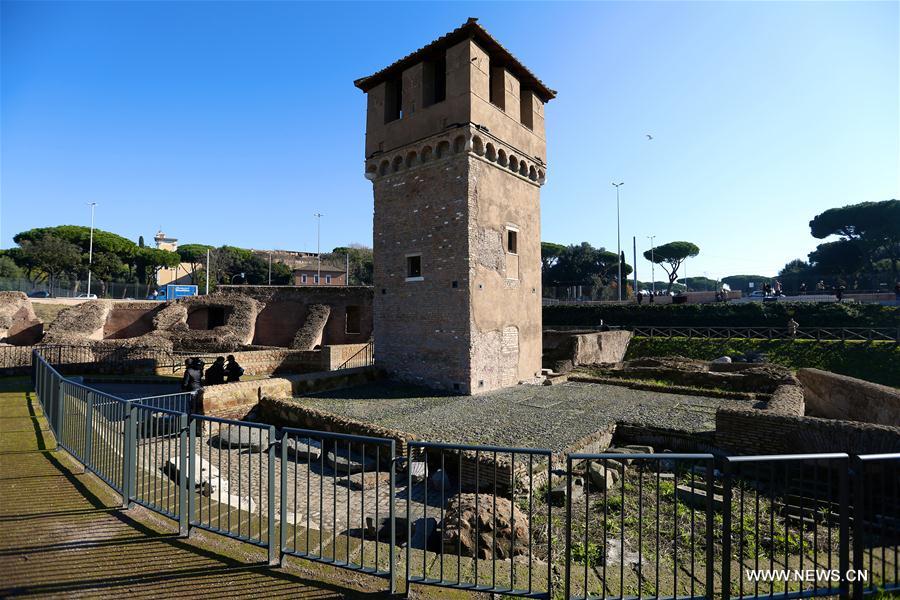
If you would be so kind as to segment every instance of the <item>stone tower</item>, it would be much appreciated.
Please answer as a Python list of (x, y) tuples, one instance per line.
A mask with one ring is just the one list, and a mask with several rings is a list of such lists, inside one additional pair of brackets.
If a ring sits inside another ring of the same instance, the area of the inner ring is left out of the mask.
[(544, 104), (556, 95), (471, 18), (464, 25), (380, 71), (354, 82), (367, 96), (365, 174), (374, 187), (374, 327), (376, 363), (394, 378), (469, 394), (510, 386), (541, 375), (541, 329), (540, 190), (546, 171)]

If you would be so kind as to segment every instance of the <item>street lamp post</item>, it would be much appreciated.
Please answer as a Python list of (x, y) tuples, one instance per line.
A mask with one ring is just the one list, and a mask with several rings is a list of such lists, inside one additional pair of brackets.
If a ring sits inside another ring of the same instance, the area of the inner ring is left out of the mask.
[(650, 241), (651, 249), (651, 280), (652, 292), (655, 297), (655, 268), (654, 243), (655, 235), (652, 236), (647, 236)]
[(91, 208), (91, 220), (89, 242), (89, 266), (88, 271), (87, 292), (88, 298), (90, 298), (91, 290), (92, 249), (93, 241), (94, 218), (96, 202), (87, 203)]
[(317, 269), (316, 284), (319, 285), (321, 281), (321, 264), (320, 241), (320, 231), (321, 217), (324, 216), (322, 213), (314, 213), (314, 215), (317, 219)]
[(611, 183), (616, 189), (617, 226), (617, 251), (618, 273), (618, 280), (617, 284), (618, 292), (618, 299), (620, 303), (622, 300), (622, 266), (621, 255), (620, 232), (620, 222), (619, 199), (619, 187), (624, 185), (624, 181), (619, 183)]

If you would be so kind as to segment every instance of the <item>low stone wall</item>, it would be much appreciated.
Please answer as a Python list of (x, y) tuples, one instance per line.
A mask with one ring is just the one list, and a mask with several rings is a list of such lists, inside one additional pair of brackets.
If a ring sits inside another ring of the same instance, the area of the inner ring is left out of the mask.
[(767, 410), (781, 414), (797, 416), (804, 416), (805, 412), (805, 405), (804, 392), (802, 386), (791, 384), (787, 384), (777, 387), (766, 405)]
[(874, 424), (783, 414), (768, 410), (721, 408), (716, 412), (716, 445), (724, 450), (745, 455), (766, 454), (841, 452), (857, 454), (900, 452), (900, 428)]
[(321, 431), (392, 439), (396, 441), (396, 455), (405, 455), (408, 442), (418, 439), (413, 434), (391, 429), (303, 406), (288, 397), (264, 397), (259, 400), (258, 420), (281, 427), (291, 427)]
[(817, 369), (805, 368), (798, 370), (797, 377), (803, 386), (807, 412), (811, 416), (890, 425), (900, 424), (900, 390), (862, 380)]
[(198, 410), (202, 414), (224, 418), (239, 418), (244, 416), (264, 398), (288, 398), (299, 395), (363, 384), (379, 378), (381, 374), (373, 367), (360, 367), (362, 368), (274, 377), (268, 379), (230, 383), (204, 388), (199, 404)]
[(555, 370), (564, 371), (570, 369), (575, 366), (605, 363), (618, 363), (622, 361), (627, 351), (629, 341), (633, 336), (632, 332), (624, 330), (608, 331), (565, 331), (545, 330), (542, 335), (543, 357), (544, 366)]

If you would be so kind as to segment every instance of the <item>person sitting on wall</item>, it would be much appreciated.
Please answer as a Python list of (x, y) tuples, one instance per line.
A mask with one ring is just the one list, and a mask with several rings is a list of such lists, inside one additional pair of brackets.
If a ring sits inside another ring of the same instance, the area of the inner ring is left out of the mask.
[(225, 380), (225, 358), (220, 356), (216, 358), (214, 362), (206, 371), (206, 385), (216, 385), (223, 384)]
[(228, 383), (239, 382), (241, 377), (244, 373), (244, 370), (237, 362), (234, 355), (228, 355), (225, 367), (226, 380)]
[(202, 377), (203, 375), (201, 365), (197, 359), (186, 359), (185, 362), (185, 374), (184, 374), (181, 386), (182, 391), (189, 392), (194, 392), (202, 389)]

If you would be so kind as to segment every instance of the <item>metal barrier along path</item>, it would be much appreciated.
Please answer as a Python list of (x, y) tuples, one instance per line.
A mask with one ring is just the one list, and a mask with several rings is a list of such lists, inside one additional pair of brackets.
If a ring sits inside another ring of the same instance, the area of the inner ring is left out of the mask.
[(714, 586), (713, 534), (717, 528), (714, 518), (714, 467), (712, 454), (679, 454), (603, 453), (569, 455), (567, 459), (566, 508), (565, 598), (693, 598), (712, 597)]
[(722, 519), (723, 535), (721, 539), (723, 597), (750, 598), (770, 597), (803, 598), (830, 595), (848, 596), (849, 546), (849, 461), (847, 453), (726, 457), (723, 464)]
[(900, 588), (900, 452), (891, 454), (867, 455), (855, 457), (852, 464), (853, 482), (853, 566), (856, 571), (866, 571), (867, 580), (857, 576), (852, 583), (853, 594), (856, 599), (876, 592), (879, 588), (889, 592), (897, 592)]
[(195, 396), (195, 392), (183, 392), (177, 393), (139, 398), (134, 399), (133, 402), (148, 407), (189, 414), (193, 412), (193, 404)]
[[(534, 538), (536, 528), (546, 526), (548, 533), (552, 527), (551, 504), (536, 488), (539, 480), (547, 484), (553, 479), (550, 450), (417, 442), (407, 444), (407, 531), (406, 574), (407, 586), (411, 583), (536, 598), (549, 598), (552, 583), (551, 534), (542, 541)], [(428, 550), (439, 555), (429, 567)]]
[(130, 471), (130, 499), (134, 502), (178, 521), (180, 532), (185, 536), (188, 532), (188, 490), (191, 459), (189, 441), (188, 414), (134, 403), (130, 406), (129, 431), (128, 439), (133, 448), (128, 461), (134, 467)]
[(198, 527), (267, 548), (269, 563), (277, 559), (277, 535), (275, 522), (277, 493), (275, 471), (275, 426), (192, 415), (189, 425), (189, 447), (188, 468), (190, 525)]
[(394, 439), (285, 428), (280, 441), (280, 550), (283, 555), (292, 555), (384, 578), (389, 581), (389, 594), (395, 592), (395, 544), (396, 540), (395, 497), (396, 458)]

